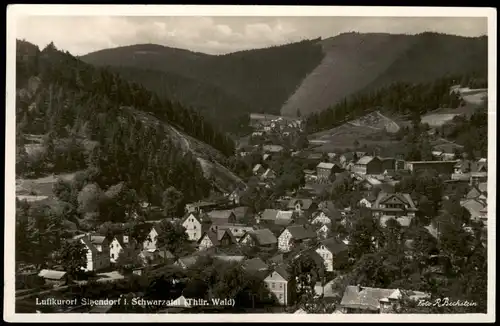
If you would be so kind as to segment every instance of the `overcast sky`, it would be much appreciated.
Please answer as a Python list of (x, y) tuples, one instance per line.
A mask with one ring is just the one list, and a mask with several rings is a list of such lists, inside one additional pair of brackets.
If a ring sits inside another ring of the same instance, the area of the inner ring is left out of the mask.
[(307, 39), (321, 37), (325, 38), (352, 31), (361, 32), (416, 33), (432, 31), (465, 36), (478, 36), (487, 34), (487, 18), (439, 17), (413, 17), (409, 18), (399, 17), (395, 18), (379, 17), (219, 17), (154, 17), (84, 16), (25, 16), (17, 20), (17, 37), (36, 44), (42, 48), (52, 41), (59, 48), (70, 52), (76, 56), (107, 48), (136, 44), (151, 43), (212, 54), (219, 54), (255, 48), (259, 48)]

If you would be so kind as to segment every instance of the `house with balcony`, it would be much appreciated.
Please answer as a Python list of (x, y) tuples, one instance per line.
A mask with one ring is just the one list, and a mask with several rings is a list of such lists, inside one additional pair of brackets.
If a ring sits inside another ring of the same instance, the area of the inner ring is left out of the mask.
[(417, 211), (418, 210), (410, 194), (404, 193), (392, 193), (380, 192), (377, 198), (371, 208), (372, 213), (374, 218), (378, 219), (381, 225), (385, 226), (388, 220), (394, 219), (403, 226), (409, 226)]

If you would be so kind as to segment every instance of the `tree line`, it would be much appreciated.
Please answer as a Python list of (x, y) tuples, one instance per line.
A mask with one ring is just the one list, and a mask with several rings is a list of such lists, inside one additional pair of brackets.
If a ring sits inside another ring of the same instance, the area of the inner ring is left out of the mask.
[[(37, 95), (35, 99), (35, 104), (18, 101), (16, 115), (22, 118), (26, 115), (28, 119), (26, 126), (28, 133), (35, 119), (39, 122), (39, 117), (31, 112), (47, 112), (43, 120), (45, 129), (50, 122), (64, 128), (69, 121), (80, 120), (81, 125), (86, 122), (85, 118), (96, 113), (89, 109), (84, 109), (90, 105), (99, 105), (103, 107), (114, 107), (118, 109), (123, 106), (129, 106), (152, 114), (161, 120), (178, 127), (188, 134), (212, 146), (228, 156), (234, 152), (234, 143), (231, 139), (208, 122), (196, 111), (185, 108), (178, 103), (172, 102), (165, 98), (160, 98), (156, 95), (137, 83), (129, 82), (107, 69), (99, 69), (85, 63), (66, 52), (60, 51), (51, 43), (40, 52), (37, 47), (23, 41), (17, 41), (16, 85), (18, 89), (26, 87), (31, 77), (38, 76), (49, 89), (45, 95)], [(65, 99), (67, 92), (73, 94)], [(61, 93), (64, 98), (59, 97)]]
[(325, 130), (339, 126), (346, 122), (357, 118), (374, 111), (379, 110), (383, 113), (411, 118), (415, 115), (421, 115), (427, 112), (441, 108), (456, 108), (464, 103), (458, 94), (454, 92), (450, 92), (450, 87), (461, 82), (466, 82), (471, 85), (477, 79), (467, 78), (459, 75), (440, 78), (431, 83), (419, 83), (397, 82), (385, 87), (372, 91), (363, 92), (346, 98), (339, 103), (323, 111), (309, 115), (306, 119), (306, 128), (309, 133)]

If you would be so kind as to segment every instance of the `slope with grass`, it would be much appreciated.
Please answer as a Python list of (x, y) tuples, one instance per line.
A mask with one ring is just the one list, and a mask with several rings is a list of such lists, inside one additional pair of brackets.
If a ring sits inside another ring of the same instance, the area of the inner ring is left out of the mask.
[(362, 148), (377, 146), (383, 147), (395, 143), (389, 134), (399, 131), (400, 127), (397, 121), (391, 119), (377, 111), (375, 111), (353, 120), (348, 121), (340, 126), (313, 134), (308, 137), (311, 144), (318, 144), (315, 150), (320, 152), (341, 151), (347, 149), (353, 149), (357, 147)]
[(281, 108), (282, 115), (295, 115), (298, 108), (303, 115), (323, 110), (349, 96), (356, 93), (373, 91), (396, 82), (421, 83), (432, 81), (445, 76), (470, 73), (485, 76), (487, 72), (487, 37), (470, 38), (433, 33), (425, 33), (414, 35), (370, 34), (346, 33), (320, 42), (322, 46), (325, 56), (321, 64), (314, 69), (304, 80), (294, 93)]

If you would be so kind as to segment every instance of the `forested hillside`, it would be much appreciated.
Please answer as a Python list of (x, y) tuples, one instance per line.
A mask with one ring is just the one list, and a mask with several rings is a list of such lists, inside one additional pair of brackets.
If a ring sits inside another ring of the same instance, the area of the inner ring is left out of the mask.
[(295, 115), (299, 108), (303, 115), (314, 112), (318, 112), (338, 103), (346, 97), (356, 93), (376, 90), (396, 82), (419, 83), (426, 83), (442, 77), (460, 74), (476, 74), (484, 77), (487, 73), (487, 37), (471, 38), (427, 32), (416, 35), (371, 34), (347, 33), (320, 41), (325, 55), (321, 64), (308, 75), (294, 94), (286, 101), (281, 110), (282, 115)]
[[(110, 70), (119, 74), (125, 79), (139, 83), (148, 89), (163, 97), (167, 97), (180, 103), (184, 106), (190, 106), (194, 110), (198, 110), (202, 116), (215, 125), (221, 126), (226, 130), (234, 132), (247, 125), (244, 116), (252, 111), (252, 106), (247, 104), (242, 100), (223, 91), (217, 86), (188, 77), (169, 72), (164, 72), (156, 70), (125, 67), (109, 66)], [(244, 124), (238, 124), (240, 120)]]
[(425, 113), (442, 107), (453, 108), (458, 107), (461, 103), (460, 97), (454, 93), (450, 93), (450, 87), (463, 79), (462, 76), (453, 76), (436, 80), (430, 83), (422, 83), (416, 84), (403, 82), (395, 83), (387, 87), (384, 87), (374, 91), (353, 95), (344, 99), (343, 101), (319, 113), (312, 113), (307, 119), (307, 128), (310, 133), (332, 128), (340, 125), (349, 120), (355, 119), (373, 111), (378, 110), (383, 113), (387, 113), (392, 116), (409, 117), (419, 116)]
[[(51, 44), (41, 51), (28, 42), (17, 41), (17, 100), (16, 105), (17, 127), (17, 150), (16, 173), (20, 176), (38, 176), (51, 173), (85, 170), (75, 191), (80, 192), (85, 185), (93, 185), (103, 190), (122, 182), (137, 194), (139, 198), (157, 204), (161, 203), (163, 191), (171, 187), (182, 193), (183, 200), (197, 200), (207, 195), (212, 186), (193, 151), (184, 149), (179, 140), (190, 143), (182, 133), (212, 145), (229, 156), (234, 150), (234, 144), (229, 138), (201, 118), (197, 113), (158, 97), (141, 86), (126, 81), (117, 75), (102, 69), (97, 69), (57, 49)], [(29, 135), (42, 136), (41, 150), (28, 153), (24, 144)], [(158, 123), (152, 124), (144, 120), (144, 114), (156, 117)], [(207, 151), (215, 151), (204, 145)], [(172, 127), (180, 128), (180, 132)]]
[[(216, 56), (197, 53), (155, 45), (137, 45), (99, 51), (82, 56), (81, 59), (94, 65), (115, 67), (115, 71), (122, 72), (123, 67), (124, 76), (157, 92), (160, 97), (175, 98), (184, 104), (195, 107), (206, 114), (207, 118), (213, 118), (219, 123), (223, 122), (225, 127), (233, 131), (239, 129), (233, 123), (249, 112), (279, 113), (280, 107), (300, 84), (303, 78), (319, 64), (323, 57), (322, 48), (315, 39), (262, 49), (251, 50)], [(141, 74), (131, 73), (129, 67), (149, 70)], [(150, 71), (160, 71), (167, 74), (154, 73)], [(225, 121), (220, 121), (223, 115)]]

